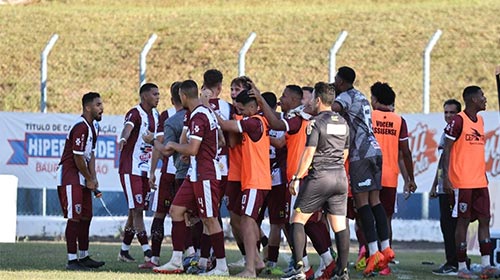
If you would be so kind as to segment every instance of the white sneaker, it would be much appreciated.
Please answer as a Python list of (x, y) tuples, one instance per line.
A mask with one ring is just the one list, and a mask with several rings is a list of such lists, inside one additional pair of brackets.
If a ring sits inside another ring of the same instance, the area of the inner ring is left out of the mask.
[(246, 264), (245, 257), (242, 257), (241, 259), (235, 262), (228, 264), (229, 269), (230, 268), (245, 267)]
[(184, 272), (182, 264), (176, 264), (171, 261), (159, 267), (155, 267), (154, 266), (153, 271), (157, 273), (168, 274), (177, 274), (182, 273)]
[(198, 274), (201, 276), (230, 276), (229, 272), (226, 268), (226, 270), (223, 270), (216, 268), (213, 269), (205, 273)]
[(321, 265), (319, 267), (315, 272), (314, 275), (314, 279), (319, 279), (323, 274), (324, 269), (326, 268), (323, 262), (321, 260)]

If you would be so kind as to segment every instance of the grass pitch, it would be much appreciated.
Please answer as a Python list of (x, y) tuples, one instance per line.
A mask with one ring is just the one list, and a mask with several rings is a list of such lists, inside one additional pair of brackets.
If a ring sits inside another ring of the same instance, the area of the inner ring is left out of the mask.
[[(66, 255), (65, 243), (59, 242), (34, 242), (30, 241), (13, 244), (0, 244), (0, 279), (62, 279), (87, 280), (96, 279), (100, 280), (123, 279), (203, 279), (205, 278), (191, 275), (168, 275), (156, 274), (148, 270), (141, 270), (137, 268), (138, 263), (121, 263), (116, 260), (116, 255), (120, 248), (120, 243), (108, 243), (90, 242), (90, 253), (94, 259), (106, 261), (106, 265), (100, 269), (92, 272), (71, 272), (65, 271)], [(418, 249), (408, 249), (411, 244), (395, 246), (397, 258), (400, 263), (396, 265), (391, 265), (393, 276), (380, 276), (376, 278), (387, 279), (451, 279), (448, 277), (440, 277), (432, 275), (431, 270), (439, 265), (445, 254), (435, 249), (422, 250)], [(240, 255), (233, 243), (226, 241), (226, 255), (229, 263), (239, 259)], [(162, 247), (162, 262), (169, 260), (171, 252), (170, 244)], [(139, 260), (142, 253), (138, 244), (134, 241), (130, 253)], [(309, 257), (313, 267), (318, 267), (319, 259), (310, 247)], [(351, 279), (362, 279), (362, 273), (350, 268)], [(279, 264), (282, 268), (286, 268), (285, 258), (281, 257)], [(242, 269), (230, 269), (231, 275), (237, 274)], [(283, 246), (280, 255), (290, 256)], [(350, 261), (355, 261), (356, 255), (350, 254)], [(421, 262), (432, 262), (436, 265), (426, 265)], [(279, 278), (262, 275), (258, 278)], [(473, 262), (478, 262), (478, 258), (473, 256)], [(436, 244), (436, 248), (441, 248), (441, 245)], [(238, 279), (232, 275), (230, 279)], [(228, 279), (226, 276), (221, 279)], [(209, 279), (217, 279), (213, 277)]]

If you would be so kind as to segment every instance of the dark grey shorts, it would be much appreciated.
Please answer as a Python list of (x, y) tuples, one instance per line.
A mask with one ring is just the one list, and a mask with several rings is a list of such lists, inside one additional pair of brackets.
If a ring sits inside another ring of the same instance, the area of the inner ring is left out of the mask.
[(381, 190), (382, 188), (381, 184), (382, 158), (381, 156), (377, 156), (373, 157), (367, 158), (352, 162), (349, 162), (349, 170), (351, 190), (353, 194), (367, 192), (375, 190)]
[(294, 206), (294, 210), (304, 213), (311, 213), (323, 209), (329, 214), (345, 216), (347, 211), (347, 193), (348, 183), (344, 168), (341, 169), (310, 173), (305, 179), (303, 183), (300, 187), (298, 195)]

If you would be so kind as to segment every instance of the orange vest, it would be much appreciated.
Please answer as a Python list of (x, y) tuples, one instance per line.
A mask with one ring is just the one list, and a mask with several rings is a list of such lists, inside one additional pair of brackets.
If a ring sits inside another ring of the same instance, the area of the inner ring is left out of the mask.
[(242, 190), (250, 189), (271, 190), (272, 184), (270, 169), (270, 161), (269, 152), (270, 144), (269, 129), (267, 121), (265, 118), (259, 115), (254, 115), (251, 117), (261, 120), (263, 127), (263, 134), (257, 142), (252, 141), (246, 132), (243, 133), (242, 152), (241, 173), (241, 182)]
[[(228, 177), (228, 181), (234, 181), (238, 182), (241, 181), (241, 165), (242, 157), (241, 144), (239, 144), (232, 148), (229, 148), (229, 164)], [(241, 120), (243, 117), (240, 115), (234, 115), (234, 120)]]
[(399, 157), (399, 141), (401, 130), (402, 118), (398, 115), (392, 112), (389, 112), (377, 110), (372, 110), (372, 125), (375, 136), (381, 148), (383, 159), (381, 184), (385, 187), (397, 188), (399, 171), (399, 167), (398, 163)]
[[(302, 123), (300, 128), (298, 132), (294, 134), (290, 134), (286, 133), (287, 159), (287, 167), (286, 171), (287, 175), (287, 180), (289, 183), (296, 171), (297, 172), (301, 157), (304, 150), (307, 138), (306, 133), (306, 129), (308, 124), (307, 120), (302, 119)], [(302, 177), (303, 179), (307, 174)]]
[(484, 122), (481, 116), (477, 114), (477, 123), (472, 122), (464, 112), (459, 113), (463, 120), (463, 125), (461, 135), (455, 140), (450, 153), (448, 177), (454, 188), (464, 189), (483, 188), (488, 186), (486, 175), (485, 152), (485, 147)]

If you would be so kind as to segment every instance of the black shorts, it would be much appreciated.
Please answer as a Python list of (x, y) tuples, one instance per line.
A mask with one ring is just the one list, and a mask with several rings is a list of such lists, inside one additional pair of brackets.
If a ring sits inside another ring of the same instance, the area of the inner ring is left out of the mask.
[(378, 190), (382, 190), (381, 182), (382, 160), (382, 156), (376, 156), (374, 157), (367, 158), (352, 162), (349, 162), (349, 170), (351, 189), (352, 193), (354, 194)]
[(296, 201), (295, 200), (294, 210), (300, 212), (309, 214), (321, 209), (325, 210), (328, 214), (345, 216), (347, 211), (347, 190), (348, 184), (347, 177), (343, 168), (341, 169), (310, 173), (305, 179), (299, 190)]

